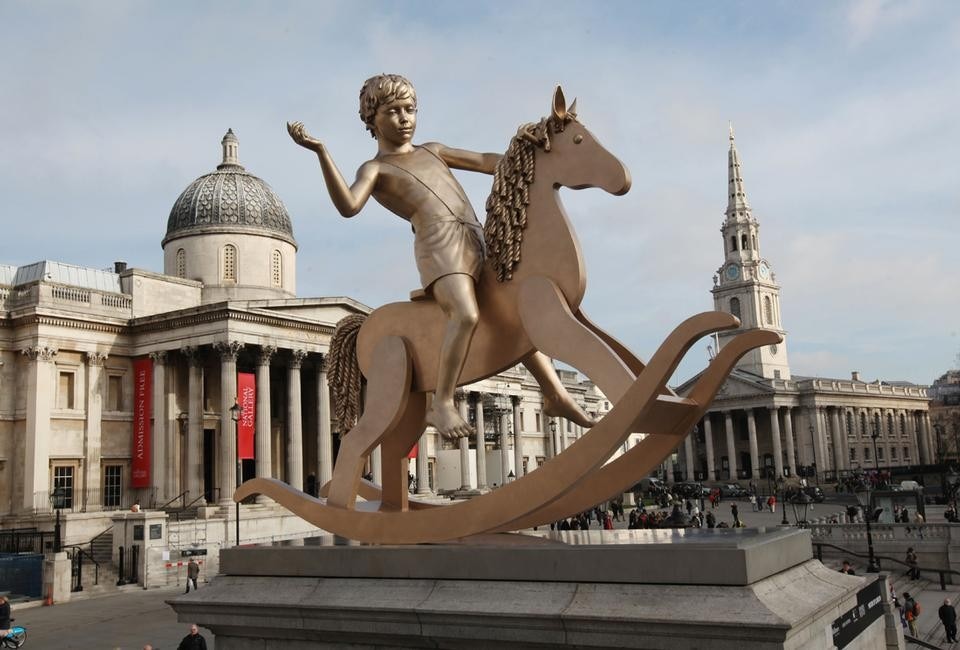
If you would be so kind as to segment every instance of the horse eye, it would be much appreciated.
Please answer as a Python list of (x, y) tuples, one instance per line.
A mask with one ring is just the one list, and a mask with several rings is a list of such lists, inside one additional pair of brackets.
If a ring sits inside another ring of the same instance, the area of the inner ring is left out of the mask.
[(580, 134), (578, 134), (574, 136), (573, 141), (575, 144), (580, 144), (583, 140), (583, 136)]

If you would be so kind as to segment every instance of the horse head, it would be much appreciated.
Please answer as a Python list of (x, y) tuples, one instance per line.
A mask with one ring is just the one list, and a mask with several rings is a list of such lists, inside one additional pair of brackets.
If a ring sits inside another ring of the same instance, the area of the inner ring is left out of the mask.
[(576, 118), (576, 100), (567, 108), (562, 90), (558, 85), (554, 94), (551, 114), (547, 121), (549, 129), (549, 149), (545, 148), (538, 160), (538, 173), (547, 173), (556, 185), (576, 189), (597, 187), (615, 195), (625, 194), (630, 188), (631, 180), (629, 172), (622, 162), (610, 153)]

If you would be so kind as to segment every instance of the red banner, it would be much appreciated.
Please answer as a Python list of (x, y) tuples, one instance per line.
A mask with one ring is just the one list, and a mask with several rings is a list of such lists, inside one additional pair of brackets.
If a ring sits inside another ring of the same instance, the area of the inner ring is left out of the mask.
[[(256, 394), (255, 375), (251, 373), (244, 373), (240, 372), (237, 376), (237, 402), (242, 409), (238, 423), (238, 453), (240, 459), (255, 459), (254, 435), (256, 418)], [(269, 435), (269, 432), (262, 432), (262, 435)]]
[(416, 458), (418, 454), (418, 444), (417, 442), (411, 449), (408, 454), (407, 458), (410, 459), (416, 459)]
[(145, 488), (151, 486), (151, 427), (152, 405), (152, 385), (153, 363), (149, 357), (134, 360), (133, 365), (134, 389), (134, 410), (132, 452), (131, 488)]

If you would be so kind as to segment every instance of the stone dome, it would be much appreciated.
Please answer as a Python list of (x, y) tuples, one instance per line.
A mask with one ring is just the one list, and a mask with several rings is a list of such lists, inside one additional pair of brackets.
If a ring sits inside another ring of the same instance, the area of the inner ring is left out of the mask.
[(280, 199), (266, 182), (248, 172), (238, 161), (238, 140), (230, 128), (222, 140), (223, 161), (215, 170), (196, 179), (184, 190), (172, 207), (162, 245), (180, 237), (202, 234), (231, 232), (268, 235), (296, 245), (288, 212)]

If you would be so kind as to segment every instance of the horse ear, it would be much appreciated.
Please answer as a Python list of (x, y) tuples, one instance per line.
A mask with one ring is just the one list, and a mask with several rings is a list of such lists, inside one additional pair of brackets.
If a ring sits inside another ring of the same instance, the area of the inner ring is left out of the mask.
[(554, 94), (552, 112), (554, 117), (562, 124), (565, 119), (567, 114), (565, 98), (561, 87), (558, 85)]
[(577, 98), (575, 98), (571, 105), (567, 108), (567, 112), (570, 117), (576, 118), (577, 114)]

